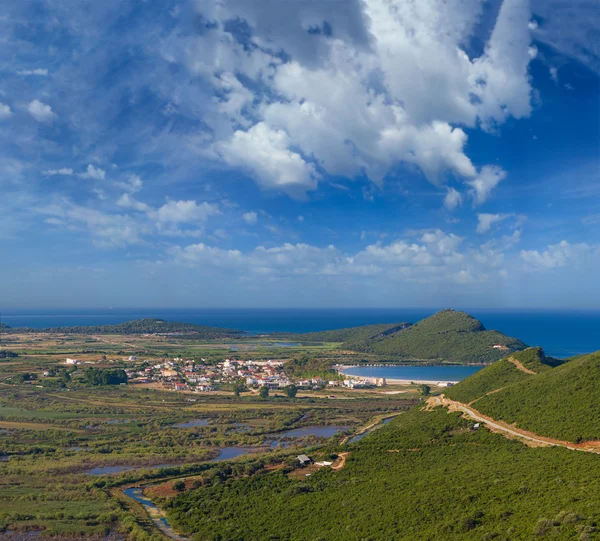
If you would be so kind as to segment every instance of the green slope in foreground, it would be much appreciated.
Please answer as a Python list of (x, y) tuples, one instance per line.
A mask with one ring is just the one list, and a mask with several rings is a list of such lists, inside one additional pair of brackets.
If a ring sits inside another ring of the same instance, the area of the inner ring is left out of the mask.
[(507, 541), (540, 539), (577, 540), (597, 539), (600, 534), (600, 492), (599, 459), (597, 455), (558, 448), (531, 448), (483, 429), (475, 431), (469, 430), (472, 423), (439, 407), (432, 411), (415, 408), (351, 446), (346, 466), (337, 472), (324, 468), (302, 480), (290, 479), (281, 471), (234, 480), (227, 480), (179, 495), (167, 507), (169, 519), (178, 529), (197, 540), (263, 541), (268, 540), (292, 541), (487, 540)]
[[(538, 374), (533, 375), (525, 374), (506, 360), (499, 361), (461, 382), (447, 392), (447, 397), (464, 402), (471, 402), (475, 409), (497, 420), (513, 423), (518, 427), (545, 436), (575, 442), (600, 440), (600, 352), (580, 356), (554, 368), (542, 362), (536, 362), (534, 358), (528, 366)], [(537, 350), (528, 350), (520, 354), (533, 353)], [(488, 395), (494, 388), (499, 390)], [(519, 353), (512, 356), (518, 358)]]
[[(415, 324), (394, 332), (386, 332), (369, 338), (355, 337), (348, 339), (343, 347), (357, 351), (402, 358), (463, 363), (486, 363), (495, 361), (515, 351), (521, 350), (527, 347), (522, 341), (492, 330), (486, 330), (482, 323), (464, 312), (449, 310), (444, 310)], [(494, 348), (494, 345), (504, 346), (502, 349)]]
[(505, 387), (510, 384), (529, 379), (532, 375), (521, 370), (508, 359), (513, 359), (521, 363), (523, 367), (533, 372), (540, 373), (550, 370), (561, 361), (545, 357), (543, 350), (538, 347), (516, 352), (500, 360), (495, 362), (454, 386), (448, 389), (445, 394), (450, 398), (468, 404), (491, 392)]

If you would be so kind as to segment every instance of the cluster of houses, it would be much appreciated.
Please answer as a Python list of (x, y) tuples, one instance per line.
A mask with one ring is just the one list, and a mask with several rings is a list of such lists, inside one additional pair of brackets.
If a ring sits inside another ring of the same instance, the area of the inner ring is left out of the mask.
[(205, 392), (213, 390), (217, 384), (242, 383), (249, 387), (259, 387), (266, 386), (270, 389), (280, 389), (288, 386), (292, 383), (283, 370), (283, 363), (279, 361), (225, 360), (216, 364), (208, 364), (204, 358), (199, 361), (188, 359), (176, 358), (144, 367), (126, 369), (129, 384), (161, 382), (177, 391), (190, 391)]
[[(298, 388), (307, 390), (322, 389), (326, 387), (342, 387), (350, 389), (366, 388), (385, 385), (385, 378), (369, 378), (347, 377), (343, 380), (325, 380), (319, 377), (291, 380), (284, 371), (284, 363), (276, 360), (257, 361), (249, 360), (225, 359), (221, 362), (214, 364), (203, 358), (199, 361), (178, 357), (167, 360), (139, 360), (134, 356), (129, 356), (128, 361), (136, 361), (135, 365), (125, 369), (129, 384), (146, 384), (159, 383), (175, 391), (186, 391), (207, 392), (215, 390), (220, 384), (242, 383), (249, 388), (267, 387), (271, 390), (283, 389), (293, 383)], [(65, 365), (96, 364), (92, 361), (82, 361), (67, 357)], [(112, 362), (107, 360), (97, 362)]]

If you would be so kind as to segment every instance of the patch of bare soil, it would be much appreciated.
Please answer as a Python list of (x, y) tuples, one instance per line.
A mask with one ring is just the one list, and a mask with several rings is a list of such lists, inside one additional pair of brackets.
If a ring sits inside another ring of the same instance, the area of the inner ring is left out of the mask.
[(536, 375), (537, 373), (525, 367), (524, 366), (521, 362), (511, 356), (511, 357), (508, 358), (508, 361), (512, 363), (515, 366), (521, 371), (528, 374), (532, 375)]
[[(150, 499), (158, 497), (163, 498), (172, 498), (179, 494), (179, 492), (173, 488), (173, 484), (178, 480), (170, 480), (170, 481), (149, 487), (144, 490), (144, 495)], [(182, 480), (185, 482), (185, 491), (197, 488), (203, 484), (203, 481), (201, 477), (189, 477)]]
[(340, 470), (345, 466), (347, 456), (349, 455), (349, 452), (343, 452), (339, 454), (337, 459), (335, 460), (331, 466), (331, 469), (335, 471)]

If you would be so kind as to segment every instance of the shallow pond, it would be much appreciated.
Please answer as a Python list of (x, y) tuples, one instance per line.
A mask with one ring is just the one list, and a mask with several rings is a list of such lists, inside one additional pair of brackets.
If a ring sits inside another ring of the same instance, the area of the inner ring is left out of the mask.
[(325, 438), (329, 438), (333, 436), (338, 432), (347, 430), (351, 427), (345, 426), (316, 426), (310, 426), (293, 429), (287, 431), (266, 435), (267, 438), (276, 440), (282, 438), (298, 438), (310, 436), (313, 436)]
[(134, 487), (130, 488), (124, 490), (123, 492), (128, 496), (139, 503), (140, 503), (146, 507), (149, 507), (155, 509), (159, 508), (150, 500), (143, 495), (143, 487)]
[(210, 423), (208, 419), (195, 419), (189, 421), (177, 423), (170, 426), (172, 428), (189, 428), (202, 426), (206, 426)]
[(242, 455), (249, 454), (252, 450), (252, 449), (240, 447), (227, 447), (219, 449), (219, 455), (209, 461), (213, 462), (230, 460)]
[(383, 418), (382, 422), (369, 429), (361, 434), (354, 436), (347, 441), (348, 444), (350, 444), (358, 442), (378, 428), (390, 422), (394, 417), (389, 417), (384, 419)]
[(122, 465), (104, 466), (100, 466), (87, 470), (81, 473), (95, 476), (116, 474), (131, 470), (148, 469), (160, 469), (164, 468), (177, 467), (182, 465), (182, 463), (176, 463), (172, 464), (143, 465)]

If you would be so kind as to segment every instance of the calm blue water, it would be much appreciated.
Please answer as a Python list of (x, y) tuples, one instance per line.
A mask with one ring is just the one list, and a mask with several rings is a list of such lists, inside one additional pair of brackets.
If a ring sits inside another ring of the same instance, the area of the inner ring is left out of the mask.
[(347, 441), (348, 444), (356, 443), (383, 425), (387, 424), (393, 420), (393, 417), (388, 417), (390, 418), (383, 419), (381, 423), (369, 429), (361, 434), (354, 436)]
[(249, 452), (249, 448), (238, 447), (232, 446), (234, 447), (227, 447), (219, 449), (219, 455), (215, 458), (211, 459), (210, 462), (214, 462), (230, 460), (246, 454)]
[(287, 431), (266, 435), (267, 438), (280, 438), (284, 437), (295, 438), (299, 438), (308, 436), (312, 436), (325, 438), (329, 438), (333, 436), (338, 432), (347, 430), (349, 426), (309, 426), (289, 430)]
[[(434, 313), (435, 309), (199, 309), (195, 310), (173, 309), (129, 309), (97, 310), (69, 310), (11, 311), (3, 310), (2, 321), (12, 326), (26, 326), (37, 328), (56, 326), (112, 324), (145, 317), (158, 317), (166, 320), (233, 328), (254, 333), (285, 332), (308, 332), (378, 323), (415, 322)], [(600, 350), (600, 312), (487, 312), (479, 310), (465, 310), (481, 321), (488, 328), (519, 338), (529, 345), (541, 345), (549, 356), (563, 357)]]
[(353, 376), (398, 379), (416, 381), (460, 381), (475, 373), (483, 367), (479, 366), (403, 366), (378, 366), (352, 367), (342, 370), (345, 374)]

